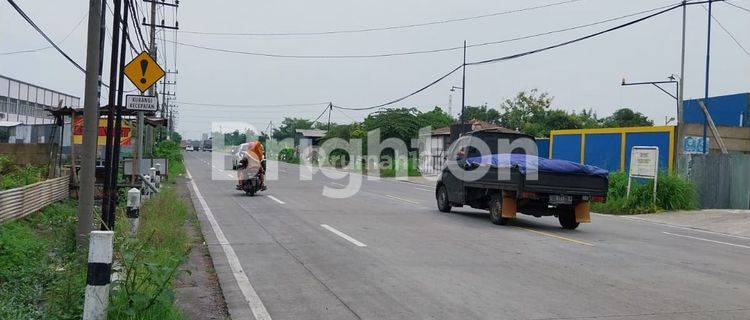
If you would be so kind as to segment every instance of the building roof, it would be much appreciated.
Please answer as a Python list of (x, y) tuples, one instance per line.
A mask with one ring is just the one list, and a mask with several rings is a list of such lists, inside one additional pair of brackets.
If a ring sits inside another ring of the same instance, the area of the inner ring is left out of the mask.
[(0, 121), (0, 127), (14, 127), (22, 124), (22, 122), (16, 121)]
[[(467, 122), (471, 125), (471, 131), (476, 131), (480, 130), (493, 129), (499, 132), (516, 133), (516, 131), (499, 126), (485, 121), (475, 119)], [(447, 126), (433, 130), (431, 134), (432, 136), (451, 135), (451, 127)]]
[(325, 136), (327, 132), (326, 130), (310, 129), (296, 129), (295, 132), (302, 135), (303, 137), (316, 138), (321, 138)]

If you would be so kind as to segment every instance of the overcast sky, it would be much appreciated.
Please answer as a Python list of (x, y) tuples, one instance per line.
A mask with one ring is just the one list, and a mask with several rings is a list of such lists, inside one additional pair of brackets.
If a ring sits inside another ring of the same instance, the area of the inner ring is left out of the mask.
[[(519, 91), (536, 88), (554, 96), (553, 107), (569, 110), (592, 108), (601, 116), (606, 116), (619, 107), (628, 105), (662, 125), (666, 116), (675, 116), (675, 101), (654, 87), (620, 87), (623, 76), (630, 81), (664, 80), (671, 74), (679, 74), (681, 9), (595, 39), (515, 60), (467, 68), (467, 104), (496, 106)], [(369, 59), (302, 59), (274, 58), (214, 52), (179, 45), (175, 65), (174, 44), (162, 42), (161, 54), (166, 43), (166, 69), (177, 70), (176, 101), (212, 104), (299, 104), (331, 101), (339, 106), (360, 107), (378, 104), (406, 94), (429, 83), (462, 63), (461, 51)], [(460, 46), (464, 39), (470, 44), (501, 40), (584, 24), (670, 4), (676, 0), (631, 0), (623, 1), (583, 0), (578, 2), (520, 13), (415, 28), (348, 34), (306, 36), (233, 36), (178, 33), (178, 42), (224, 49), (286, 55), (359, 55), (424, 50)], [(551, 3), (559, 0), (457, 1), (419, 0), (338, 1), (330, 0), (304, 1), (186, 1), (181, 1), (177, 16), (181, 30), (189, 31), (248, 33), (309, 32), (393, 26), (467, 17)], [(32, 53), (1, 55), (8, 52), (47, 47), (45, 42), (5, 1), (0, 2), (0, 74), (82, 97), (84, 75), (51, 48)], [(192, 139), (209, 130), (211, 121), (244, 121), (262, 129), (272, 120), (277, 125), (284, 116), (315, 118), (325, 106), (236, 108), (179, 104), (178, 131)], [(80, 65), (85, 65), (86, 14), (88, 1), (15, 0), (56, 42), (71, 34), (61, 45)], [(750, 58), (714, 22), (711, 67), (711, 95), (750, 92)], [(701, 97), (704, 90), (707, 12), (698, 5), (688, 8), (686, 98)], [(563, 41), (627, 21), (625, 20), (521, 41), (468, 49), (468, 62), (507, 55)], [(447, 107), (451, 86), (461, 86), (460, 72), (396, 106), (414, 106), (426, 111), (436, 105)], [(750, 14), (723, 3), (715, 3), (714, 16), (750, 50)], [(332, 121), (344, 123), (362, 119), (368, 112), (333, 112)], [(460, 91), (453, 96), (453, 115), (460, 110)], [(750, 7), (749, 0), (733, 0), (739, 6)], [(167, 23), (174, 20), (171, 9), (165, 11)], [(158, 34), (174, 41), (173, 31)]]

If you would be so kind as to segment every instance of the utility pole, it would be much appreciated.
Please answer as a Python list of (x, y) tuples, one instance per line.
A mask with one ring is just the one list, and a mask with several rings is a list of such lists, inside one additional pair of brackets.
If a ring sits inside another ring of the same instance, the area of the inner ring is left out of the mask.
[(94, 198), (96, 154), (98, 135), (99, 100), (100, 96), (101, 48), (104, 35), (101, 31), (104, 23), (103, 6), (102, 0), (90, 0), (89, 6), (85, 84), (83, 122), (84, 130), (81, 150), (81, 170), (79, 176), (79, 203), (77, 216), (78, 220), (76, 239), (77, 247), (82, 248), (87, 245), (87, 237), (92, 228), (92, 222)]
[(111, 188), (113, 179), (116, 180), (116, 177), (112, 175), (114, 160), (113, 162), (114, 122), (117, 87), (118, 65), (118, 56), (120, 41), (121, 8), (122, 0), (114, 0), (114, 16), (112, 30), (112, 37), (109, 86), (107, 112), (106, 142), (105, 149), (105, 170), (106, 174), (102, 203), (102, 224), (100, 228), (103, 231), (114, 231), (114, 216), (115, 212), (111, 202), (112, 196), (116, 191)]
[(119, 191), (117, 184), (119, 172), (119, 166), (122, 120), (122, 108), (124, 85), (124, 70), (128, 39), (128, 13), (130, 0), (124, 0), (124, 5), (122, 23), (122, 39), (120, 44), (119, 69), (117, 94), (116, 113), (114, 135), (111, 170), (108, 174), (112, 177), (110, 180), (110, 188), (111, 192), (110, 199), (110, 210), (109, 221), (106, 221), (107, 225), (110, 226), (110, 230), (114, 230), (115, 220), (115, 214), (117, 206), (117, 202)]
[[(709, 89), (710, 67), (710, 59), (711, 37), (712, 11), (712, 4), (713, 0), (709, 0), (708, 5), (708, 18), (707, 41), (706, 66), (705, 83), (705, 93), (704, 98), (706, 104), (709, 97)], [(707, 136), (708, 118), (704, 112), (703, 140), (703, 152), (704, 154), (708, 153), (707, 140)]]
[(333, 110), (332, 102), (329, 102), (328, 122), (327, 127), (327, 132), (330, 132), (331, 128), (331, 118), (332, 108)]
[(462, 80), (462, 103), (461, 114), (460, 119), (461, 123), (459, 135), (464, 133), (465, 121), (466, 121), (465, 116), (465, 98), (466, 76), (466, 41), (464, 41), (463, 45), (463, 49)]
[(678, 156), (684, 154), (683, 146), (683, 142), (685, 134), (684, 111), (684, 82), (686, 46), (686, 20), (687, 0), (682, 0), (682, 35), (681, 58), (681, 67), (678, 86), (678, 98), (677, 121), (677, 135), (676, 148)]
[[(136, 172), (141, 175), (142, 172), (142, 159), (145, 147), (144, 142), (144, 127), (145, 125), (143, 112), (138, 112), (137, 116), (138, 126), (138, 135), (135, 153), (136, 153)], [(151, 2), (150, 20), (149, 49), (149, 53), (156, 62), (156, 58), (155, 31), (156, 21), (156, 1)], [(148, 96), (154, 96), (154, 85), (148, 89)]]

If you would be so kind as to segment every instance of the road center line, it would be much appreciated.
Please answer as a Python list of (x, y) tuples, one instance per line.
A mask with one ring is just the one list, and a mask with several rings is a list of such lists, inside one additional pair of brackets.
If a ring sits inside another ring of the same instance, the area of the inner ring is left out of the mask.
[(282, 201), (275, 197), (271, 195), (267, 195), (265, 196), (271, 199), (280, 204), (284, 204), (286, 203)]
[(533, 233), (550, 237), (575, 243), (592, 247), (595, 246), (594, 244), (578, 240), (565, 237), (545, 232), (534, 230), (529, 228), (516, 226), (516, 227)]
[(668, 232), (661, 232), (664, 234), (680, 237), (686, 238), (703, 241), (719, 244), (727, 245), (740, 248), (749, 249), (750, 249), (750, 246), (748, 246), (737, 244), (725, 242), (714, 240), (696, 237), (691, 236), (687, 235), (676, 234)]
[(348, 241), (359, 247), (364, 247), (368, 246), (359, 241), (340, 231), (326, 224), (321, 224), (321, 228), (322, 227), (328, 230), (342, 238), (343, 238)]
[(186, 169), (187, 176), (190, 180), (191, 185), (196, 195), (216, 237), (224, 252), (233, 275), (245, 299), (253, 314), (257, 320), (271, 320), (270, 315), (250, 282), (239, 261), (238, 257), (219, 225), (198, 188), (189, 171)]
[(425, 188), (415, 187), (415, 189), (421, 190), (429, 192), (435, 192), (435, 190), (433, 189), (429, 189)]
[(383, 196), (394, 199), (399, 200), (413, 204), (419, 204), (419, 202), (398, 197), (386, 194), (383, 195)]

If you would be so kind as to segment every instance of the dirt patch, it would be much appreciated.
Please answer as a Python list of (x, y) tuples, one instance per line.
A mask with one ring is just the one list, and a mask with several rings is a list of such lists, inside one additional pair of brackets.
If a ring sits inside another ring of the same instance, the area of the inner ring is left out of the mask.
[(191, 239), (192, 247), (184, 267), (190, 273), (182, 273), (175, 283), (176, 303), (186, 319), (230, 319), (226, 305), (209, 252), (202, 235), (187, 185), (187, 179), (182, 177), (173, 178), (176, 183), (176, 190), (180, 196), (191, 209), (193, 213), (183, 226)]

